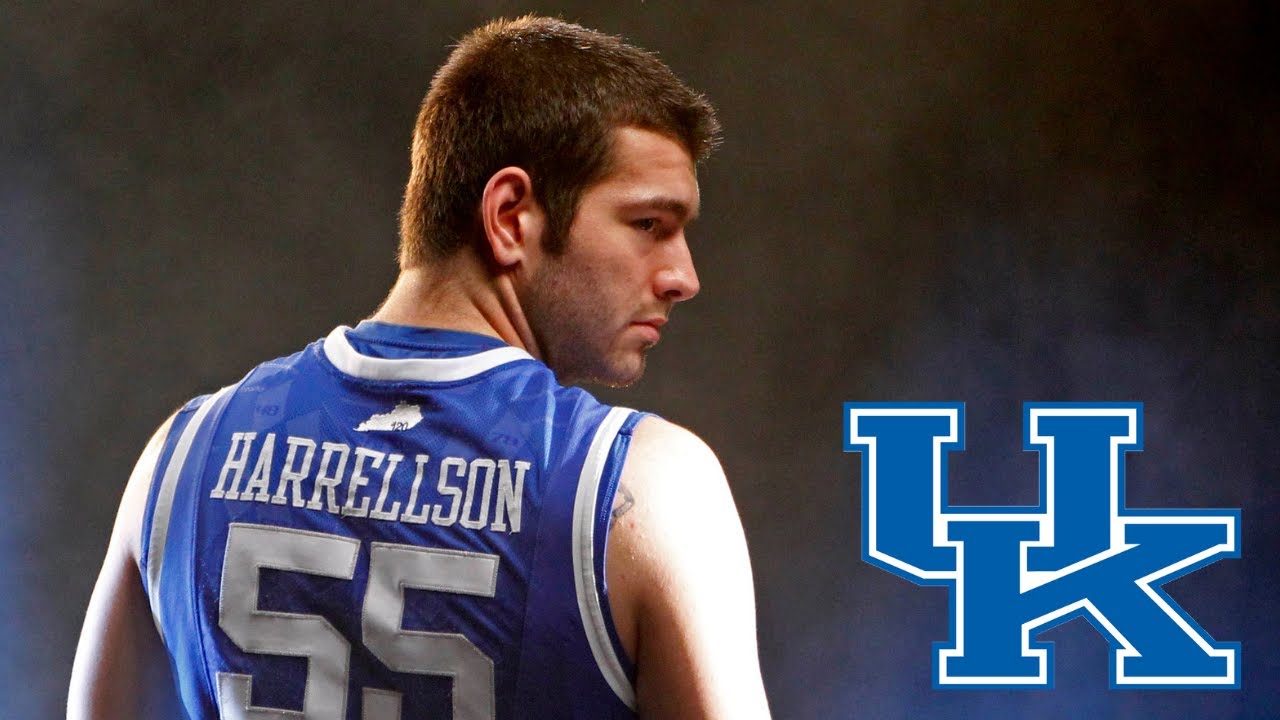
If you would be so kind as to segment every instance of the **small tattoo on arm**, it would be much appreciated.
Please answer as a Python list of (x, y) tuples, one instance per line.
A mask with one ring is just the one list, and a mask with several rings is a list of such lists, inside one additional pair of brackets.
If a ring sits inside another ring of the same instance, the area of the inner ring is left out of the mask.
[(610, 522), (610, 529), (614, 526), (620, 517), (630, 510), (635, 504), (634, 497), (629, 491), (625, 485), (619, 485), (618, 491), (614, 499)]

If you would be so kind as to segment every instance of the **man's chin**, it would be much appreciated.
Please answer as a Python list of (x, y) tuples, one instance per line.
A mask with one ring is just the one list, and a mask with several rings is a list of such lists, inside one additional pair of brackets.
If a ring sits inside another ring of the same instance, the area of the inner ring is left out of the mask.
[(633, 385), (642, 378), (645, 368), (645, 357), (643, 351), (634, 357), (621, 359), (613, 363), (605, 363), (594, 369), (585, 369), (579, 373), (568, 373), (561, 377), (562, 382), (598, 385), (611, 388), (624, 388)]

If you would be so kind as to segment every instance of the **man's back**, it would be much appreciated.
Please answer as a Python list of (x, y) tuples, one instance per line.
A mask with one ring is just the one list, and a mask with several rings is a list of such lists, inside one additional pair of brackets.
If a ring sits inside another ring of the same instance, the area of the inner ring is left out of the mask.
[(415, 125), (410, 176), (401, 210), (400, 274), (370, 324), (259, 368), (230, 390), (189, 404), (157, 432), (128, 482), (78, 646), (68, 705), (69, 718), (137, 717), (142, 678), (168, 656), (192, 713), (226, 718), (607, 717), (638, 713), (645, 718), (768, 717), (756, 654), (751, 574), (741, 523), (716, 455), (695, 434), (658, 418), (608, 408), (555, 380), (623, 385), (637, 381), (675, 306), (700, 291), (685, 231), (701, 207), (695, 163), (709, 153), (719, 132), (712, 107), (651, 54), (604, 34), (549, 18), (526, 17), (489, 23), (464, 37), (434, 78)]
[(296, 355), (261, 365), (235, 386), (191, 403), (177, 414), (159, 457), (141, 532), (142, 569), (152, 609), (174, 661), (185, 706), (197, 717), (256, 717), (255, 709), (302, 710), (310, 718), (456, 717), (626, 717), (634, 700), (627, 662), (613, 630), (603, 586), (604, 545), (609, 512), (631, 430), (641, 415), (601, 405), (582, 391), (560, 387), (547, 367), (495, 339), (465, 333), (366, 323), (348, 334), (341, 329)]

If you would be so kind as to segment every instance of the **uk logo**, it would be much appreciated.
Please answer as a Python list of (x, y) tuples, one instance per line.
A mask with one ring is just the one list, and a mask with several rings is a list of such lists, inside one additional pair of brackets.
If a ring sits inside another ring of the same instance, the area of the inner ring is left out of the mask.
[(1052, 643), (1036, 641), (1041, 632), (1082, 615), (1109, 643), (1111, 688), (1240, 688), (1240, 643), (1215, 641), (1160, 586), (1218, 560), (1240, 556), (1240, 512), (1220, 509), (1130, 509), (1125, 505), (1125, 453), (1142, 449), (1142, 405), (1138, 403), (1026, 403), (1024, 411), (1024, 448), (1040, 453), (1039, 505), (1034, 507), (952, 507), (947, 500), (947, 455), (964, 446), (964, 415), (962, 403), (845, 403), (845, 450), (862, 454), (863, 492), (863, 560), (921, 585), (947, 585), (951, 594), (951, 637), (933, 645), (934, 688), (1053, 687)]

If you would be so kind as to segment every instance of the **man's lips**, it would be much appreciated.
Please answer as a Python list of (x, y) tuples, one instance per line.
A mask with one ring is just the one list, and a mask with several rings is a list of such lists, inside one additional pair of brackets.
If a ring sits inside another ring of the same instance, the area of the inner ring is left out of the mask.
[(666, 324), (667, 319), (660, 316), (632, 322), (631, 325), (640, 329), (646, 335), (651, 344), (656, 344), (661, 337), (660, 328)]

